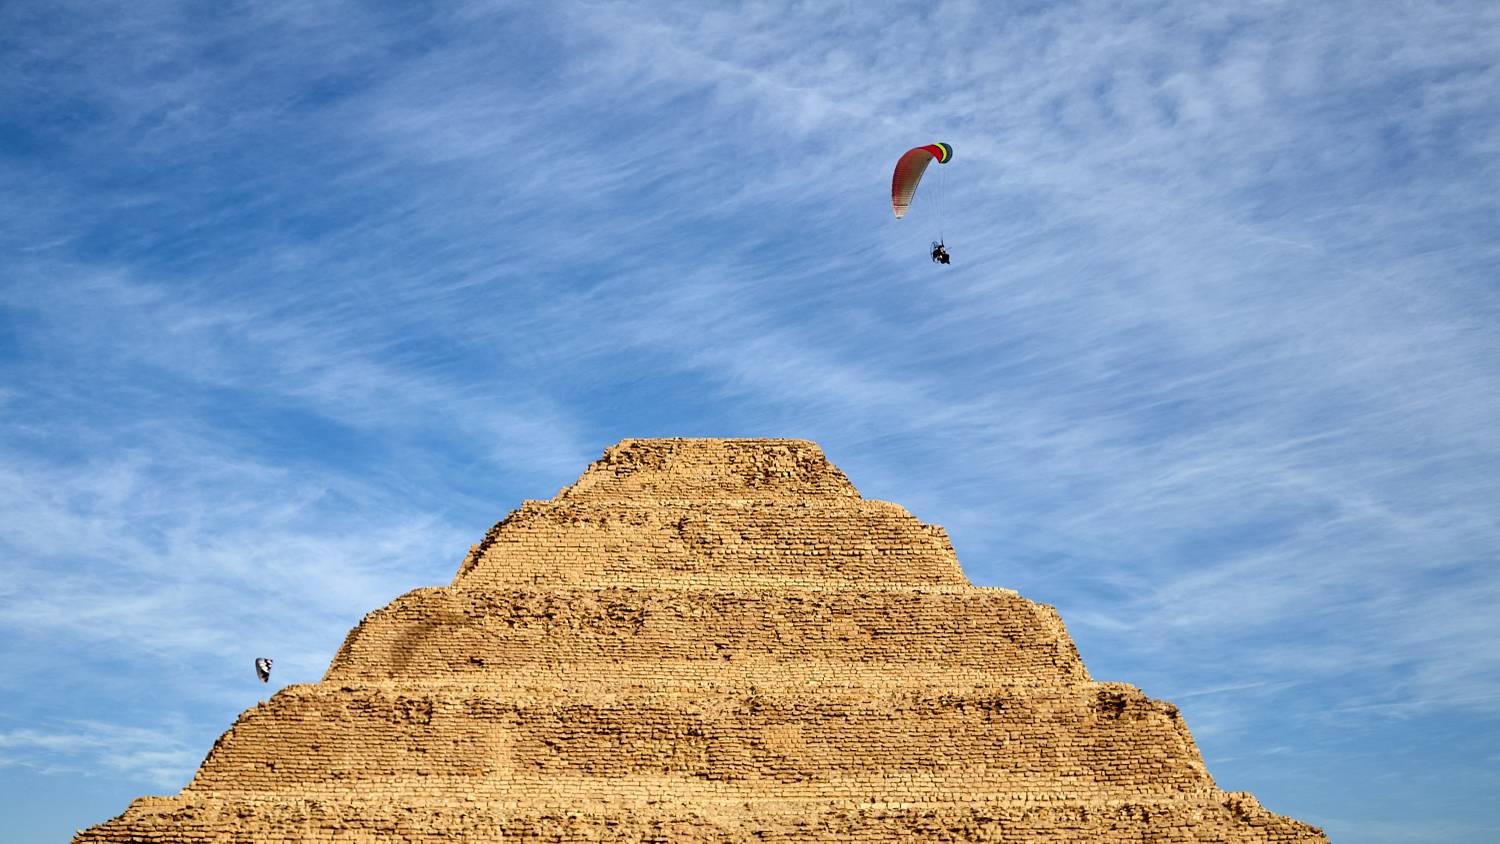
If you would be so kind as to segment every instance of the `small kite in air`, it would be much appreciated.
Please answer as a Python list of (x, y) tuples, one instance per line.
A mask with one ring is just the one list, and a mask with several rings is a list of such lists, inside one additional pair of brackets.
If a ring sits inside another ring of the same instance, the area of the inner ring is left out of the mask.
[(269, 658), (256, 658), (255, 665), (257, 675), (262, 683), (268, 683), (271, 672), (273, 660)]

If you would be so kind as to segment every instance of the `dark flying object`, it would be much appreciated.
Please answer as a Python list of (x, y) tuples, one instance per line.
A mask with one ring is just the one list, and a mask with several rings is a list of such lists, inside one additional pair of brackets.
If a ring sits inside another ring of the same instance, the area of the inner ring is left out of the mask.
[(268, 682), (271, 673), (273, 660), (269, 658), (257, 658), (255, 661), (255, 669), (260, 680), (264, 683)]

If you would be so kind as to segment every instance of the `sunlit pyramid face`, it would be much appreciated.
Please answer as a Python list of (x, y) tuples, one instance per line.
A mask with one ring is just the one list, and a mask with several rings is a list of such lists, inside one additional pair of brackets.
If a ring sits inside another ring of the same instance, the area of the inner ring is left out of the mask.
[(1217, 789), (1178, 709), (1127, 684), (1093, 681), (1056, 610), (1004, 588), (975, 586), (965, 577), (947, 533), (894, 503), (866, 499), (813, 441), (777, 439), (629, 439), (612, 447), (550, 501), (527, 500), (471, 547), (451, 585), (417, 588), (365, 616), (339, 647), (320, 683), (287, 683), (246, 710), (216, 743), (180, 795), (135, 801), (123, 814), (75, 837), (75, 844), (163, 844), (187, 841), (570, 841), (892, 841), (937, 840), (1328, 844), (1322, 831), (1262, 808), (1251, 795)]

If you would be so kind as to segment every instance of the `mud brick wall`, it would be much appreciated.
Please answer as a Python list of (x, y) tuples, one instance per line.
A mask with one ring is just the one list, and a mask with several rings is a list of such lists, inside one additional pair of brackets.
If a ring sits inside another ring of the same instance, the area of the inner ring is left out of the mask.
[(454, 585), (463, 587), (563, 583), (662, 585), (701, 587), (759, 584), (857, 585), (876, 583), (912, 585), (967, 585), (945, 531), (921, 523), (898, 507), (868, 501), (840, 507), (788, 506), (765, 502), (727, 502), (704, 506), (664, 505), (657, 507), (626, 506), (616, 503), (528, 502), (500, 525), (464, 564)]
[[(661, 669), (660, 682), (696, 662), (695, 679), (709, 681), (746, 662), (774, 665), (781, 680), (820, 679), (830, 668), (854, 680), (871, 665), (905, 664), (910, 670), (947, 667), (996, 681), (1078, 682), (1089, 678), (1055, 611), (1003, 590), (969, 588), (957, 593), (908, 590), (746, 590), (538, 589), (529, 587), (515, 590), (431, 589), (409, 593), (361, 622), (336, 656), (324, 681), (447, 678), (470, 681), (528, 666), (559, 676), (616, 672), (629, 663), (636, 676)], [(809, 664), (824, 666), (824, 671), (808, 674)]]
[(1124, 684), (1093, 682), (1055, 610), (1003, 589), (974, 587), (964, 577), (946, 533), (888, 502), (866, 501), (814, 443), (795, 440), (625, 440), (550, 501), (526, 501), (469, 550), (451, 586), (417, 589), (371, 613), (348, 635), (320, 684), (288, 687), (239, 717), (178, 796), (137, 799), (120, 817), (78, 835), (78, 842), (661, 841), (889, 841), (898, 840), (1249, 842), (1326, 842), (1319, 830), (1267, 811), (1250, 796), (1217, 790), (1177, 709)]
[(859, 499), (859, 492), (841, 471), (826, 459), (818, 445), (806, 440), (628, 439), (606, 450), (602, 458), (589, 466), (577, 482), (559, 493), (557, 500), (598, 500), (654, 502), (681, 500), (696, 502), (723, 500), (762, 500), (807, 503), (829, 499)]
[[(574, 794), (629, 799), (666, 798), (688, 789), (702, 796), (731, 797), (748, 794), (785, 799), (826, 799), (857, 792), (880, 802), (924, 802), (1007, 797), (1036, 792), (1092, 799), (1206, 792), (1213, 786), (1175, 709), (1121, 685), (1082, 684), (1040, 692), (1027, 688), (956, 693), (916, 689), (867, 694), (805, 694), (749, 688), (708, 700), (683, 691), (595, 701), (565, 695), (496, 701), (493, 688), (311, 687), (291, 690), (247, 714), (217, 745), (188, 791), (248, 790), (273, 792), (348, 789), (360, 782), (419, 788), (444, 778), (463, 781), (492, 800), (519, 799), (566, 781)], [(279, 747), (279, 757), (268, 761), (263, 747)]]

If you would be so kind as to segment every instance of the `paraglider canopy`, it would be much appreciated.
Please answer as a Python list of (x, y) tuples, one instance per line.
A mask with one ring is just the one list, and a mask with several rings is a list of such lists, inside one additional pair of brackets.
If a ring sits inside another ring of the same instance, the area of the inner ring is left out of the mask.
[(939, 142), (932, 144), (914, 148), (903, 154), (896, 164), (892, 180), (892, 207), (896, 218), (901, 219), (908, 209), (918, 185), (929, 164), (935, 159), (941, 164), (947, 163), (952, 157), (952, 149), (950, 144)]

